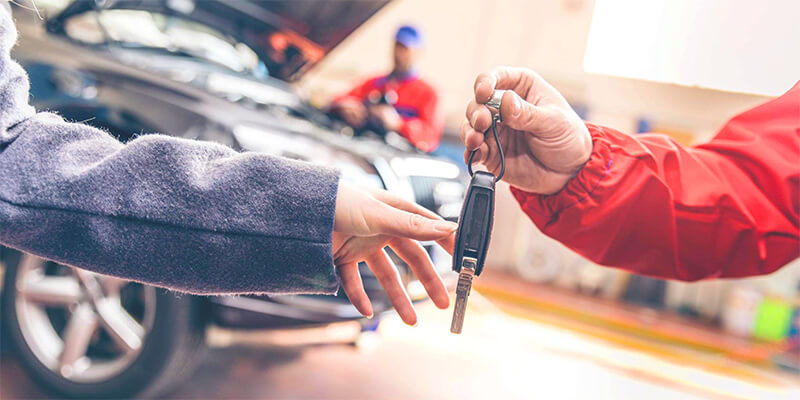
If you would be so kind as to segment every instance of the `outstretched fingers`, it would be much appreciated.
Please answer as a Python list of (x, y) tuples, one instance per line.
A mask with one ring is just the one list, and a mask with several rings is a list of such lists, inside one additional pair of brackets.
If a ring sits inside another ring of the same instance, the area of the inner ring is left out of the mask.
[(364, 289), (357, 262), (350, 262), (336, 267), (341, 284), (344, 291), (350, 301), (361, 314), (368, 318), (372, 318), (373, 314), (373, 309), (370, 301)]
[(397, 270), (383, 249), (367, 257), (366, 262), (387, 294), (388, 298), (402, 320), (409, 325), (416, 325), (417, 321), (417, 316), (410, 299), (403, 286)]
[(421, 283), (430, 297), (438, 308), (443, 309), (449, 307), (449, 297), (445, 286), (426, 251), (418, 242), (406, 239), (395, 239), (388, 245), (405, 261)]

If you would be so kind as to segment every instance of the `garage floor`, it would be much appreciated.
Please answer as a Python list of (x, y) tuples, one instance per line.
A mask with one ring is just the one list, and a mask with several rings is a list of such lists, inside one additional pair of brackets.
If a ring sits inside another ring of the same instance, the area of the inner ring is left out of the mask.
[[(550, 399), (573, 398), (611, 399), (634, 398), (663, 399), (800, 399), (800, 383), (798, 376), (764, 370), (731, 361), (718, 359), (711, 355), (644, 341), (614, 341), (544, 322), (534, 312), (518, 309), (509, 314), (506, 305), (477, 295), (472, 296), (463, 335), (449, 334), (450, 311), (440, 311), (429, 305), (420, 306), (420, 325), (414, 328), (405, 326), (394, 316), (384, 317), (377, 334), (360, 337), (357, 344), (348, 344), (356, 335), (357, 326), (346, 324), (313, 330), (247, 333), (218, 330), (210, 330), (211, 348), (205, 361), (189, 383), (170, 396), (178, 398), (271, 399)], [(4, 348), (2, 360), (2, 399), (45, 397), (26, 376)]]

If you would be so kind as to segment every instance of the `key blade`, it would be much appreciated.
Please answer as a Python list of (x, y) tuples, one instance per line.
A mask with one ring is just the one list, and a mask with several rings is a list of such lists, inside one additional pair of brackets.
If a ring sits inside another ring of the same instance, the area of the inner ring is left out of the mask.
[(467, 304), (467, 300), (471, 290), (473, 276), (474, 270), (463, 268), (459, 276), (456, 292), (456, 301), (455, 301), (453, 318), (451, 324), (451, 333), (461, 334)]
[[(457, 295), (454, 308), (454, 312), (451, 324), (451, 332), (459, 335), (462, 331), (466, 308), (469, 288), (464, 291), (457, 291)], [(462, 278), (459, 278), (459, 287), (462, 286)], [(467, 284), (467, 285), (471, 286), (471, 283)]]
[(456, 301), (455, 301), (453, 318), (451, 324), (451, 332), (459, 335), (462, 331), (468, 297), (470, 293), (475, 271), (475, 264), (477, 260), (465, 257), (463, 262), (456, 289)]

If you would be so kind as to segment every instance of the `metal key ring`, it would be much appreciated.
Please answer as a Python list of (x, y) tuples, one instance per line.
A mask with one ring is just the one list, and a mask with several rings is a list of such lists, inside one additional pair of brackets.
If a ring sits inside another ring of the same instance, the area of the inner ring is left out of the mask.
[[(497, 114), (492, 115), (492, 120), (491, 127), (484, 132), (485, 137), (488, 133), (490, 129), (497, 145), (500, 158), (501, 166), (500, 173), (496, 176), (496, 181), (500, 181), (505, 173), (505, 159), (503, 149), (500, 143), (497, 130), (497, 123), (501, 122), (500, 109), (501, 101), (504, 91), (505, 90), (495, 90), (489, 100), (485, 105), (497, 109)], [(467, 164), (470, 176), (474, 175), (472, 167), (474, 156), (478, 149), (474, 149), (470, 153)]]

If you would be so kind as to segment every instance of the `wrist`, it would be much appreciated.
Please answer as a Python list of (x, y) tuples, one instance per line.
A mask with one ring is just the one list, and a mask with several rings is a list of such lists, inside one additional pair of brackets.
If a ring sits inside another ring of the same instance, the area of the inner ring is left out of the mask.
[(571, 179), (577, 176), (578, 174), (591, 159), (594, 152), (594, 144), (597, 133), (593, 134), (589, 127), (593, 126), (579, 119), (574, 129), (578, 132), (569, 133), (571, 137), (569, 146), (574, 147), (570, 151), (569, 162), (562, 166), (561, 169), (556, 171), (569, 177), (563, 186)]
[(586, 123), (587, 128), (590, 134), (592, 149), (587, 160), (571, 174), (565, 175), (563, 182), (559, 188), (543, 193), (534, 193), (515, 187), (511, 187), (512, 194), (525, 209), (534, 209), (541, 214), (550, 215), (556, 215), (564, 209), (586, 200), (598, 185), (608, 174), (613, 163), (613, 156), (610, 142), (602, 127)]
[(355, 201), (353, 194), (353, 187), (349, 184), (340, 180), (338, 183), (337, 192), (334, 211), (333, 232), (340, 231), (346, 228), (351, 218), (348, 212), (348, 204)]

